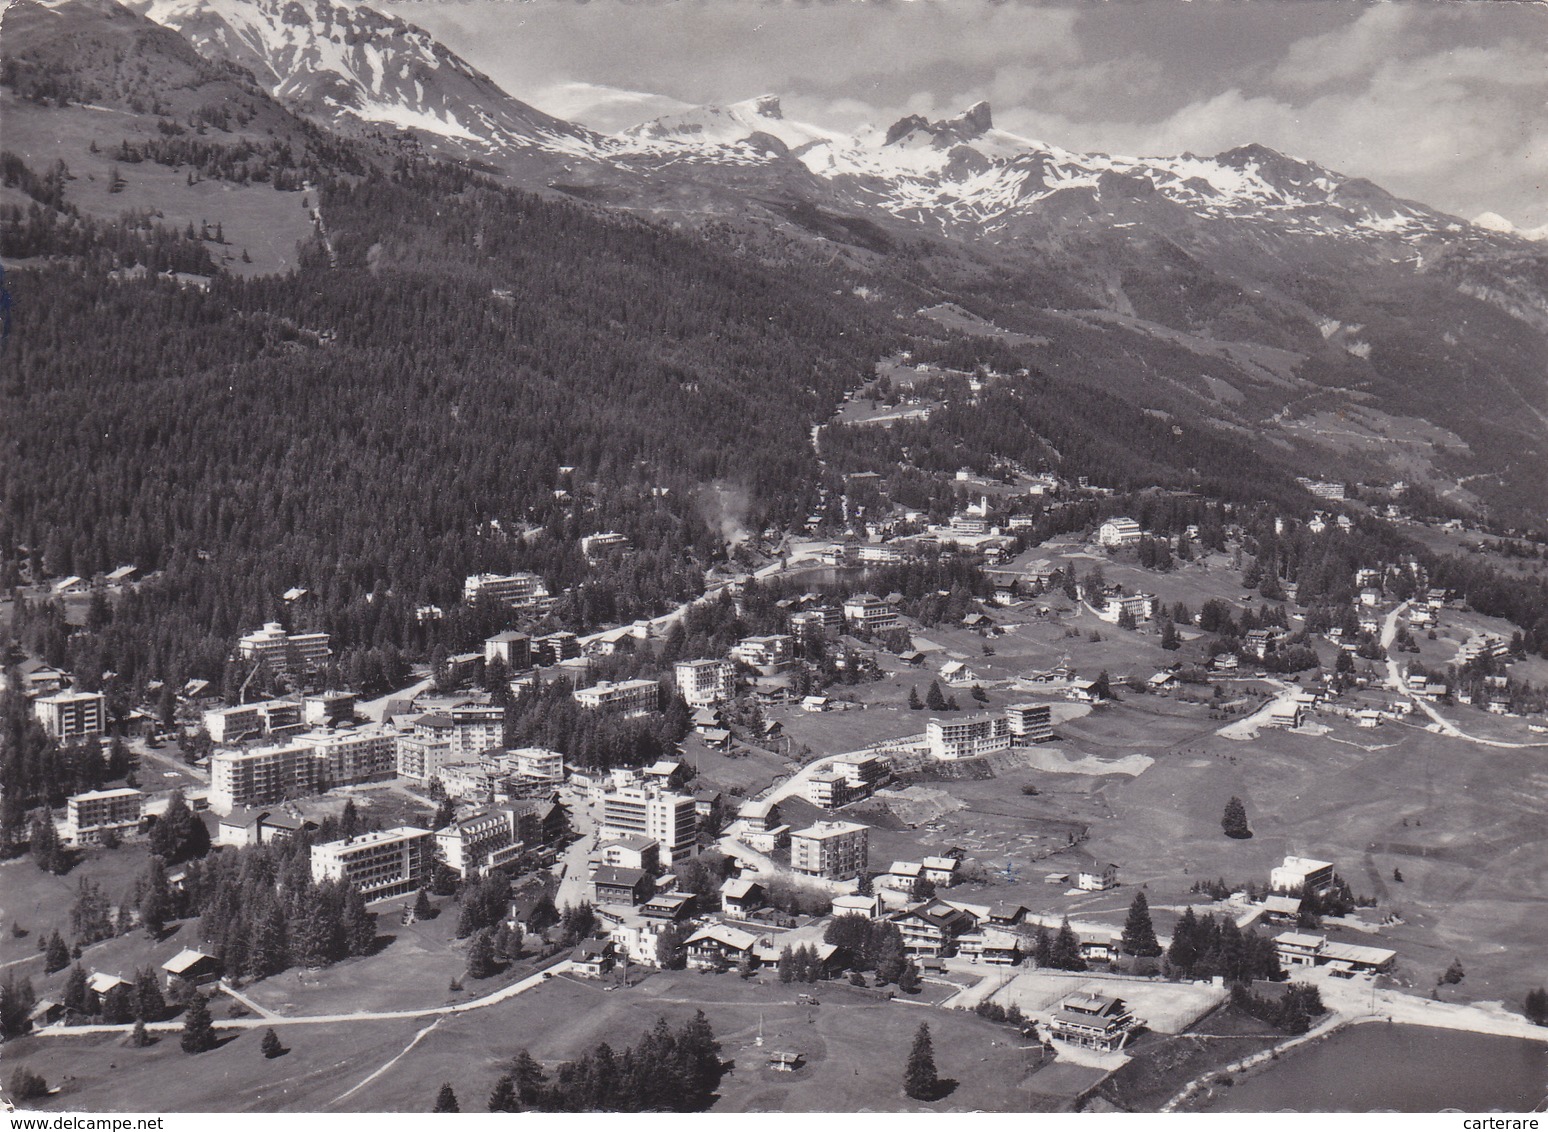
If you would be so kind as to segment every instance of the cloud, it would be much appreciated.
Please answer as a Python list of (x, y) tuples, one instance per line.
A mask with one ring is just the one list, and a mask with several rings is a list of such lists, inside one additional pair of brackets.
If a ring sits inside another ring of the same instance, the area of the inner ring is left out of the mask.
[(585, 82), (569, 81), (549, 85), (538, 90), (532, 96), (532, 103), (548, 113), (605, 132), (616, 132), (655, 118), (689, 109), (691, 104), (664, 96)]

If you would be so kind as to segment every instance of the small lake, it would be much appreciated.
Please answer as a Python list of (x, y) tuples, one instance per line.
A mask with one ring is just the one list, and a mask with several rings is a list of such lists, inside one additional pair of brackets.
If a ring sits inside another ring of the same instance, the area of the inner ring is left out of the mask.
[(1233, 1087), (1216, 1087), (1216, 1096), (1200, 1107), (1200, 1111), (1369, 1111), (1434, 1112), (1442, 1110), (1526, 1112), (1548, 1096), (1548, 1044), (1516, 1038), (1379, 1022), (1353, 1026), (1307, 1048), (1291, 1051), (1269, 1067), (1242, 1078)]

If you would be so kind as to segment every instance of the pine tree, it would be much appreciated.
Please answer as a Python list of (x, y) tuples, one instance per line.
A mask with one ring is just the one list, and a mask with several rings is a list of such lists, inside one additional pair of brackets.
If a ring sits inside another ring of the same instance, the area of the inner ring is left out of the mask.
[(906, 962), (897, 982), (898, 989), (909, 994), (917, 994), (921, 988), (920, 970), (911, 958)]
[(486, 927), (474, 934), (469, 944), (467, 953), (468, 975), (474, 979), (485, 979), (496, 973), (498, 969), (495, 963), (491, 933)]
[(1524, 1005), (1526, 1017), (1537, 1026), (1548, 1026), (1548, 988), (1540, 987), (1528, 992), (1525, 997)]
[(65, 852), (59, 841), (58, 834), (51, 815), (46, 809), (32, 824), (30, 835), (30, 843), (33, 858), (38, 868), (60, 876), (67, 871), (69, 862)]
[(510, 1074), (515, 1085), (517, 1100), (525, 1108), (531, 1109), (537, 1102), (542, 1088), (546, 1082), (546, 1077), (541, 1067), (526, 1048), (522, 1048), (513, 1060)]
[(1142, 890), (1133, 897), (1122, 936), (1123, 949), (1126, 953), (1143, 958), (1160, 956), (1162, 950), (1156, 937), (1148, 908), (1148, 902)]
[(69, 949), (56, 928), (46, 942), (45, 957), (45, 972), (50, 974), (62, 970), (71, 964)]
[(1238, 839), (1250, 838), (1251, 834), (1244, 805), (1239, 797), (1232, 796), (1225, 805), (1221, 821), (1222, 829), (1226, 836)]
[(266, 1029), (260, 1044), (261, 1052), (266, 1059), (274, 1059), (284, 1052), (284, 1048), (273, 1027)]
[(909, 1097), (918, 1100), (933, 1100), (939, 1090), (939, 1080), (933, 1054), (933, 1045), (928, 1025), (922, 1023), (917, 1031), (905, 1066), (904, 1091)]
[(1065, 970), (1085, 970), (1087, 965), (1081, 954), (1080, 942), (1066, 917), (1053, 940), (1051, 951), (1051, 966)]
[(918, 694), (917, 687), (911, 686), (908, 696), (907, 703), (910, 710), (922, 710), (924, 706)]
[(938, 682), (932, 680), (925, 697), (925, 706), (932, 711), (947, 711), (947, 702)]
[(181, 1037), (181, 1047), (186, 1054), (197, 1054), (216, 1048), (216, 1035), (205, 998), (196, 992), (192, 997), (185, 1012), (183, 1031)]
[(145, 1025), (145, 1020), (141, 1018), (136, 1020), (130, 1038), (130, 1045), (135, 1048), (144, 1048), (150, 1045), (151, 1041)]
[(136, 1018), (150, 1022), (160, 1021), (166, 1013), (166, 1005), (160, 983), (153, 969), (146, 967), (137, 971), (135, 977), (134, 1006)]
[(493, 1112), (513, 1113), (521, 1110), (516, 1094), (513, 1077), (508, 1073), (500, 1077), (491, 1093), (488, 1103), (488, 1111)]
[(428, 920), (434, 917), (435, 909), (427, 890), (421, 886), (417, 893), (413, 908), (414, 918), (418, 920)]
[(87, 973), (77, 962), (66, 978), (62, 994), (62, 1004), (67, 1010), (78, 1013), (85, 1013), (87, 985)]
[(450, 1082), (445, 1082), (440, 1087), (432, 1111), (436, 1113), (457, 1113), (461, 1111), (454, 1091)]
[(791, 948), (787, 945), (781, 949), (777, 962), (777, 972), (780, 983), (789, 984), (793, 982), (795, 977), (794, 964), (794, 956)]
[(1053, 959), (1053, 937), (1045, 925), (1039, 924), (1034, 939), (1034, 963), (1041, 968), (1049, 968), (1054, 966)]

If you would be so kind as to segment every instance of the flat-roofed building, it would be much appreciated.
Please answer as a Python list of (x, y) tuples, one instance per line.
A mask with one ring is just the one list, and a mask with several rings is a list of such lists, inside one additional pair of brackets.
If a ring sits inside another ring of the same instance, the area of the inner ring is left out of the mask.
[(68, 745), (98, 738), (106, 731), (106, 698), (100, 693), (75, 691), (42, 696), (32, 702), (34, 715), (48, 734), (62, 744)]
[(104, 834), (126, 834), (134, 831), (143, 819), (145, 797), (142, 791), (130, 787), (81, 793), (67, 798), (65, 832), (67, 840), (76, 845), (88, 845), (100, 843)]
[(820, 821), (813, 825), (790, 834), (791, 868), (804, 875), (840, 880), (854, 878), (865, 869), (868, 858), (868, 827), (856, 823), (840, 821)]
[(732, 659), (755, 669), (776, 671), (789, 663), (794, 657), (794, 638), (787, 633), (743, 638), (731, 650)]
[(840, 770), (829, 767), (810, 776), (807, 780), (807, 800), (813, 805), (828, 809), (836, 809), (848, 803), (851, 799), (851, 792), (847, 776)]
[(216, 745), (240, 742), (245, 739), (284, 733), (304, 726), (304, 703), (296, 700), (275, 699), (205, 711), (202, 717), (203, 727)]
[(311, 866), (314, 883), (329, 880), (347, 882), (360, 890), (368, 901), (412, 893), (429, 880), (434, 864), (434, 833), (409, 825), (312, 846)]
[(679, 693), (689, 705), (694, 707), (707, 706), (732, 698), (735, 691), (734, 670), (729, 662), (716, 659), (697, 659), (675, 662), (673, 670), (674, 682)]
[(587, 688), (574, 690), (573, 697), (578, 704), (588, 709), (613, 712), (627, 716), (635, 716), (655, 711), (659, 702), (659, 684), (650, 680), (637, 679), (613, 683), (604, 681)]
[(874, 632), (896, 627), (899, 622), (897, 611), (884, 600), (871, 594), (861, 593), (850, 597), (843, 603), (843, 617), (851, 627), (869, 632)]
[(339, 691), (326, 691), (304, 696), (302, 702), (304, 723), (311, 726), (333, 726), (353, 719), (356, 700), (354, 693)]
[(529, 747), (510, 749), (500, 753), (495, 757), (503, 770), (508, 774), (528, 782), (540, 782), (559, 783), (565, 779), (564, 757), (560, 752), (544, 748)]
[(484, 598), (491, 598), (510, 606), (517, 607), (533, 604), (549, 596), (546, 585), (540, 577), (530, 572), (520, 572), (509, 575), (481, 574), (469, 576), (465, 579), (463, 601), (472, 604)]
[(332, 655), (328, 634), (319, 632), (305, 633), (288, 633), (280, 622), (268, 622), (260, 629), (239, 638), (238, 651), (241, 658), (248, 661), (263, 662), (275, 671), (312, 670)]
[(573, 632), (561, 630), (535, 638), (532, 642), (533, 663), (544, 665), (556, 665), (566, 660), (579, 658), (581, 654), (579, 639)]
[(697, 842), (698, 827), (696, 805), (693, 797), (675, 792), (641, 787), (612, 790), (603, 798), (603, 818), (600, 836), (605, 839), (643, 838), (656, 841), (671, 861), (682, 860), (692, 855)]
[(1334, 865), (1330, 862), (1291, 855), (1285, 857), (1283, 865), (1272, 868), (1270, 878), (1270, 889), (1281, 892), (1317, 893), (1330, 889), (1334, 882)]
[(1002, 714), (981, 714), (947, 719), (929, 718), (926, 730), (927, 745), (931, 755), (936, 759), (951, 760), (981, 756), (1010, 747), (1012, 739), (1008, 718)]
[(892, 769), (890, 761), (884, 756), (877, 754), (853, 754), (834, 759), (830, 764), (832, 769), (841, 773), (853, 794), (868, 794), (890, 779)]
[(431, 779), (436, 778), (443, 767), (457, 760), (450, 737), (421, 734), (417, 728), (413, 734), (398, 734), (395, 746), (397, 776), (421, 783), (428, 783)]
[(295, 742), (312, 748), (323, 764), (321, 772), (325, 785), (334, 786), (382, 780), (393, 776), (397, 769), (398, 733), (384, 724), (370, 724), (365, 726), (315, 731), (295, 736)]
[(462, 703), (453, 706), (449, 712), (454, 750), (461, 758), (472, 759), (503, 745), (504, 739), (505, 709), (498, 704)]
[(319, 791), (324, 760), (319, 758), (310, 746), (295, 743), (242, 750), (221, 750), (210, 756), (210, 805), (217, 813), (226, 814), (238, 806), (260, 806), (314, 794)]
[(1051, 741), (1054, 737), (1051, 716), (1051, 705), (1022, 703), (1009, 706), (1005, 711), (1013, 744), (1022, 745)]

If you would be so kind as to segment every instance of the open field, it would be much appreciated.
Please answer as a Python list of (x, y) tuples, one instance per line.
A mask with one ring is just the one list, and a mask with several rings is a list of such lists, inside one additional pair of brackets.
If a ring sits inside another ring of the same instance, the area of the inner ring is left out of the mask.
[[(181, 1051), (176, 1033), (162, 1034), (152, 1047), (131, 1049), (124, 1036), (99, 1034), (70, 1037), (27, 1037), (6, 1044), (7, 1065), (25, 1065), (43, 1076), (51, 1086), (64, 1085), (60, 1093), (32, 1106), (43, 1110), (105, 1112), (324, 1112), (346, 1090), (397, 1056), (427, 1022), (405, 1021), (286, 1027), (281, 1038), (289, 1053), (267, 1061), (259, 1050), (263, 1030), (221, 1030), (221, 1047), (193, 1057)], [(424, 1100), (409, 1107), (428, 1111), (440, 1081), (426, 1083)]]
[[(901, 1001), (891, 1002), (833, 983), (818, 987), (818, 1007), (797, 1006), (794, 989), (768, 978), (746, 982), (734, 976), (679, 972), (655, 974), (632, 988), (608, 992), (597, 984), (561, 977), (511, 1003), (444, 1021), (390, 1073), (386, 1074), (339, 1107), (355, 1111), (428, 1110), (440, 1080), (452, 1081), (466, 1112), (480, 1110), (504, 1063), (524, 1046), (549, 1068), (604, 1039), (617, 1048), (632, 1041), (661, 1015), (676, 1026), (702, 1007), (723, 1046), (722, 1057), (735, 1065), (724, 1081), (714, 1111), (1026, 1110), (1025, 1092), (1020, 1090), (1022, 1055), (1011, 1031), (960, 1012), (930, 1011)], [(901, 1071), (915, 1030), (922, 1021), (931, 1025), (940, 1073), (961, 1082), (954, 1094), (927, 1106), (910, 1101), (901, 1093)], [(771, 1072), (764, 1064), (768, 1051), (801, 1052), (808, 1064), (793, 1074)], [(762, 1022), (763, 1047), (754, 1045)]]
[(693, 789), (717, 788), (723, 791), (739, 788), (745, 796), (751, 797), (763, 791), (790, 772), (791, 764), (781, 755), (738, 744), (733, 752), (716, 751), (691, 734), (684, 746), (684, 760), (697, 774)]
[[(6, 98), (7, 147), (19, 153), (33, 170), (41, 172), (62, 158), (72, 173), (68, 196), (84, 213), (113, 220), (127, 212), (148, 212), (163, 226), (176, 229), (208, 222), (211, 230), (221, 222), (225, 244), (207, 243), (212, 258), (225, 269), (238, 275), (283, 272), (297, 265), (297, 245), (311, 236), (311, 223), (302, 201), (315, 194), (277, 191), (267, 183), (240, 184), (211, 179), (187, 185), (187, 168), (164, 166), (149, 160), (137, 163), (116, 163), (108, 147), (95, 154), (88, 149), (92, 138), (101, 136), (102, 120), (112, 118), (131, 143), (152, 135), (137, 118), (117, 111), (82, 106), (45, 110), (17, 98)], [(124, 183), (118, 192), (110, 191), (114, 169)], [(240, 259), (245, 249), (252, 263)]]
[[(65, 1092), (40, 1107), (116, 1111), (428, 1111), (441, 1081), (451, 1081), (465, 1112), (484, 1111), (488, 1091), (517, 1049), (528, 1048), (549, 1070), (605, 1039), (616, 1048), (632, 1041), (662, 1016), (676, 1026), (703, 1008), (723, 1046), (723, 1058), (732, 1063), (714, 1111), (1027, 1110), (1029, 1102), (1024, 1082), (1030, 1064), (1011, 1030), (960, 1011), (936, 1011), (836, 984), (817, 987), (820, 1006), (797, 1005), (794, 988), (772, 981), (682, 972), (657, 974), (621, 991), (562, 976), (515, 1000), (439, 1021), (357, 1022), (283, 1027), (281, 1036), (290, 1053), (267, 1062), (257, 1049), (262, 1030), (241, 1031), (218, 1049), (191, 1061), (169, 1034), (147, 1050), (130, 1049), (119, 1036), (25, 1038), (7, 1047), (8, 1061), (27, 1065), (53, 1083), (72, 1077)], [(929, 1105), (910, 1101), (901, 1092), (902, 1067), (917, 1026), (930, 1024), (941, 1075), (958, 1083), (953, 1093)], [(764, 1059), (775, 1050), (802, 1053), (807, 1063), (792, 1075), (770, 1071)], [(374, 1075), (401, 1055), (389, 1072)]]
[[(145, 870), (149, 854), (145, 843), (132, 841), (115, 850), (89, 849), (79, 856), (76, 866), (63, 877), (41, 871), (28, 855), (0, 863), (0, 940), (0, 966), (37, 956), (38, 940), (57, 928), (69, 943), (71, 939), (70, 914), (81, 879), (89, 879), (101, 888), (109, 901), (116, 904), (130, 890), (136, 877)], [(35, 978), (42, 973), (41, 959), (19, 966)], [(11, 926), (20, 925), (28, 934), (20, 938), (12, 935)], [(86, 953), (95, 954), (96, 947)]]

